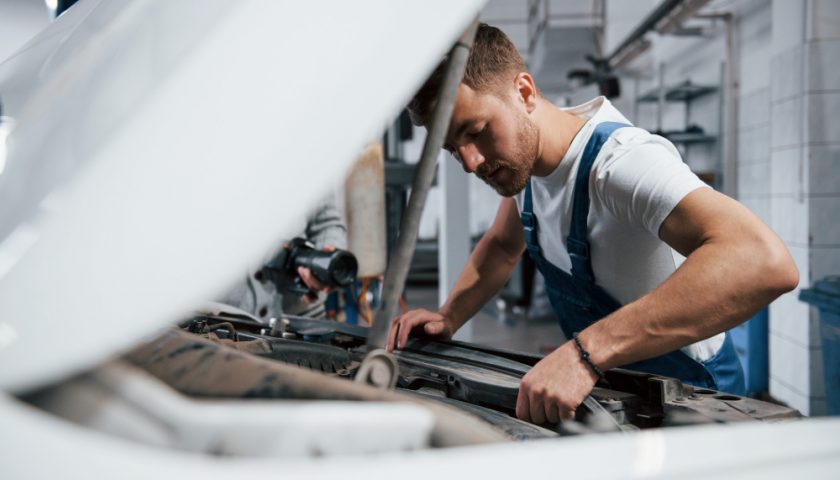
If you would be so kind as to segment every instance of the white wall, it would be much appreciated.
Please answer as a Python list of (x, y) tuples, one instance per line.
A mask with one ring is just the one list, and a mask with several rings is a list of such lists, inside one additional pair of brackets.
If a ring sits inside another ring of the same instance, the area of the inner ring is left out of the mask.
[[(840, 106), (840, 70), (837, 66), (840, 59), (840, 3), (824, 0), (811, 0), (804, 2), (773, 1), (773, 55), (771, 61), (770, 116), (771, 124), (771, 213), (774, 226), (788, 245), (800, 269), (800, 290), (827, 275), (840, 273), (840, 131), (834, 118)], [(771, 309), (771, 393), (816, 415), (825, 411), (825, 398), (817, 311), (798, 301), (798, 289), (774, 304)]]

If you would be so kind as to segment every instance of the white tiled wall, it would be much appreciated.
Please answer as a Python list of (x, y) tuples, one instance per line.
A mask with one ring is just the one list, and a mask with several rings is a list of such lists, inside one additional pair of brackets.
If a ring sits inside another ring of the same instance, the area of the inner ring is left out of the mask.
[(810, 254), (812, 263), (811, 274), (812, 278), (816, 279), (820, 279), (830, 275), (837, 275), (840, 270), (840, 247), (811, 247)]
[(810, 39), (816, 40), (835, 39), (840, 39), (840, 3), (835, 0), (811, 0), (809, 3), (812, 10), (809, 15), (810, 35)]
[[(809, 203), (806, 198), (801, 201), (789, 195), (771, 192), (771, 227), (789, 247), (808, 247), (808, 237)], [(790, 176), (796, 176), (795, 163), (791, 168)], [(774, 170), (774, 176), (781, 173)]]
[[(840, 92), (836, 91), (809, 91), (805, 97), (807, 104), (807, 110), (805, 113), (807, 116), (809, 136), (809, 142), (814, 144), (837, 143), (840, 138), (840, 122), (837, 121), (837, 116), (840, 111)], [(840, 42), (830, 42), (830, 46), (837, 50)]]
[(801, 94), (800, 95), (791, 97), (787, 96), (771, 103), (771, 148), (775, 149), (797, 147), (802, 144), (802, 118), (803, 102)]
[(836, 68), (840, 63), (840, 51), (835, 46), (836, 40), (822, 40), (812, 42), (808, 47), (810, 67), (808, 71), (808, 91), (815, 91), (836, 90), (838, 85), (840, 85), (840, 68)]
[(783, 196), (791, 199), (801, 197), (803, 177), (802, 170), (804, 169), (803, 160), (803, 150), (801, 146), (794, 146), (774, 150), (771, 156), (771, 180), (769, 185), (770, 189), (774, 196)]
[(810, 369), (811, 356), (809, 347), (798, 344), (778, 335), (773, 335), (770, 339), (770, 368), (774, 373), (772, 377), (787, 386), (799, 395), (806, 397), (810, 397), (811, 386)]
[(810, 197), (809, 202), (811, 206), (810, 211), (810, 229), (809, 238), (812, 246), (817, 247), (840, 247), (840, 226), (837, 222), (840, 211), (840, 196), (815, 196)]
[[(811, 324), (808, 320), (810, 315), (808, 306), (798, 300), (797, 295), (788, 294), (781, 297), (771, 307), (771, 313), (774, 318), (770, 325), (770, 333), (772, 337), (780, 339), (807, 350), (811, 342)], [(771, 370), (772, 375), (779, 376), (780, 372)], [(785, 362), (784, 358), (775, 360)], [(789, 378), (785, 375), (780, 378)]]
[(771, 60), (771, 101), (778, 102), (793, 98), (799, 98), (803, 90), (803, 46), (800, 44), (788, 48), (781, 52), (776, 54)]
[[(755, 70), (742, 69), (743, 81), (752, 86), (750, 92), (742, 95), (739, 102), (738, 137), (738, 154), (737, 158), (738, 174), (738, 199), (767, 224), (771, 224), (771, 208), (770, 187), (772, 172), (770, 149), (769, 88), (766, 83), (762, 85), (761, 81), (768, 82), (767, 77), (761, 78)], [(766, 44), (768, 40), (760, 38), (753, 38), (754, 43)], [(756, 34), (762, 30), (754, 28), (752, 34)], [(765, 59), (765, 69), (770, 62)]]
[(840, 181), (835, 173), (840, 167), (840, 143), (832, 143), (834, 144), (816, 145), (809, 145), (809, 194), (814, 195), (836, 196), (840, 195)]
[(773, 1), (773, 22), (786, 28), (773, 28), (774, 53), (771, 63), (770, 109), (771, 127), (771, 156), (770, 192), (771, 225), (787, 244), (800, 270), (800, 288), (774, 302), (770, 310), (770, 358), (771, 394), (808, 414), (824, 414), (825, 404), (817, 310), (797, 300), (799, 290), (830, 274), (840, 274), (840, 122), (834, 120), (840, 108), (840, 17), (840, 3), (821, 0), (806, 2)]

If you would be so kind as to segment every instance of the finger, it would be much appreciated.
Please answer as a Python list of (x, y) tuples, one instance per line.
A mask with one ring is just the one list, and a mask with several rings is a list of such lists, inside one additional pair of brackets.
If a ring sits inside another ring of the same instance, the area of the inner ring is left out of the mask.
[(431, 335), (439, 335), (443, 333), (445, 327), (444, 322), (440, 321), (432, 321), (424, 324), (424, 330), (426, 334)]
[(336, 250), (336, 247), (335, 247), (331, 245), (327, 245), (322, 249), (327, 252), (332, 252)]
[(558, 404), (558, 402), (547, 399), (544, 402), (544, 409), (547, 423), (556, 424), (560, 422), (560, 410)]
[(411, 311), (394, 318), (392, 322), (391, 330), (389, 333), (389, 340), (388, 345), (393, 353), (395, 349), (400, 348), (400, 339), (404, 331), (407, 336), (410, 332), (411, 328), (410, 324), (411, 318), (415, 317), (417, 313), (416, 311)]
[(529, 422), (531, 418), (530, 416), (528, 395), (526, 389), (520, 385), (519, 393), (517, 397), (516, 407), (515, 411), (517, 418), (524, 421)]
[(427, 317), (420, 315), (416, 315), (408, 318), (404, 318), (401, 322), (400, 331), (398, 338), (397, 348), (403, 349), (406, 344), (411, 333), (414, 328), (427, 322), (428, 321)]
[(308, 288), (318, 291), (325, 289), (325, 286), (318, 281), (311, 272), (311, 270), (305, 267), (298, 267), (298, 273)]
[(394, 352), (396, 338), (398, 334), (400, 326), (400, 320), (402, 316), (397, 316), (392, 320), (388, 338), (386, 345), (386, 350), (390, 352)]
[(574, 418), (575, 413), (575, 409), (571, 407), (567, 406), (560, 406), (559, 411), (561, 419), (566, 420), (570, 420)]
[(543, 399), (541, 395), (532, 394), (528, 396), (530, 401), (529, 406), (529, 410), (531, 417), (531, 422), (538, 425), (544, 424), (546, 420), (545, 416), (545, 412), (543, 404)]

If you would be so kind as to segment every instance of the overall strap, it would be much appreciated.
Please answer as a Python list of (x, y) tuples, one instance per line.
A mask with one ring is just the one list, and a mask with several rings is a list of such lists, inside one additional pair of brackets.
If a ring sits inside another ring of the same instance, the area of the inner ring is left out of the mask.
[(520, 216), (523, 226), (527, 249), (532, 255), (540, 255), (540, 248), (537, 236), (537, 224), (535, 215), (533, 213), (533, 202), (532, 197), (531, 182), (529, 177), (526, 187), (523, 202), (523, 208)]
[(587, 231), (587, 220), (590, 206), (589, 179), (591, 168), (602, 146), (614, 131), (620, 128), (631, 126), (626, 124), (615, 122), (603, 122), (596, 126), (584, 150), (578, 169), (575, 181), (571, 223), (570, 224), (570, 231), (566, 241), (567, 250), (570, 256), (572, 267), (572, 274), (576, 279), (580, 279), (590, 283), (594, 283), (594, 276), (591, 264), (591, 259)]

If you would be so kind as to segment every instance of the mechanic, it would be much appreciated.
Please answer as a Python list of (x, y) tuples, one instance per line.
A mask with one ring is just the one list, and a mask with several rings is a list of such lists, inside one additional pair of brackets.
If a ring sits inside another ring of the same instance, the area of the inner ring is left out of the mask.
[[(291, 274), (275, 273), (269, 279), (262, 269), (247, 273), (244, 279), (222, 298), (220, 302), (236, 307), (262, 319), (281, 318), (283, 314), (295, 315), (316, 318), (324, 316), (324, 302), (328, 289), (317, 280), (308, 268), (298, 267), (297, 274), (311, 293), (302, 295), (290, 291), (294, 284), (295, 276)], [(317, 248), (329, 251), (346, 248), (347, 239), (346, 228), (336, 206), (334, 196), (330, 195), (322, 201), (306, 219), (306, 223), (295, 229), (301, 233), (297, 236), (309, 240)], [(267, 257), (264, 264), (278, 263), (278, 258), (284, 257), (287, 252), (285, 246)]]
[[(752, 213), (736, 201), (707, 187), (684, 163), (671, 142), (632, 125), (604, 96), (572, 108), (558, 108), (542, 97), (515, 46), (501, 30), (484, 24), (480, 25), (456, 99), (444, 146), (468, 173), (474, 173), (503, 196), (494, 222), (475, 248), (447, 300), (438, 311), (412, 310), (392, 320), (387, 349), (402, 348), (412, 334), (448, 339), (502, 287), (526, 249), (544, 277), (550, 302), (568, 341), (541, 360), (522, 378), (515, 412), (519, 418), (539, 424), (571, 417), (605, 371), (618, 366), (677, 378), (688, 384), (744, 395), (745, 381), (729, 335), (725, 333), (798, 284), (798, 272), (783, 242)], [(442, 62), (408, 106), (414, 123), (426, 125), (445, 69)]]

